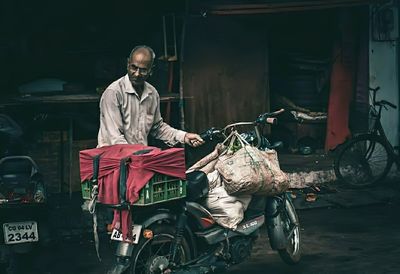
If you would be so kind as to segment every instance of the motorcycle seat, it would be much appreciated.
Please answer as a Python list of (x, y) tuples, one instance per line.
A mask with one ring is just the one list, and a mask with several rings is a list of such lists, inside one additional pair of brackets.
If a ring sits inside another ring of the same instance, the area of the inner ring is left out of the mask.
[(0, 159), (0, 181), (5, 184), (10, 185), (24, 185), (32, 183), (32, 177), (37, 173), (38, 173), (36, 165), (30, 157), (26, 156), (11, 156)]
[(194, 171), (186, 174), (187, 184), (187, 194), (186, 196), (188, 201), (195, 201), (203, 197), (208, 194), (209, 189), (209, 185), (208, 181), (207, 176), (204, 172), (200, 171)]
[(283, 142), (281, 141), (277, 141), (267, 146), (269, 149), (279, 149), (283, 147)]

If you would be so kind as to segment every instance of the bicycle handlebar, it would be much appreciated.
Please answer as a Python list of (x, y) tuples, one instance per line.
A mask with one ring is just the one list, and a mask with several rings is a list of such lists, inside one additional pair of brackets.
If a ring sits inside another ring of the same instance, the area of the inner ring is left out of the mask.
[(376, 91), (380, 90), (380, 86), (375, 87), (377, 88), (373, 88), (369, 87), (369, 90), (371, 91), (378, 92)]
[(391, 107), (395, 109), (398, 107), (392, 103), (389, 102), (385, 100), (380, 100), (382, 101), (375, 102), (374, 105), (382, 106), (386, 106), (386, 105)]
[(395, 109), (398, 107), (394, 104), (385, 100), (377, 101), (376, 100), (376, 92), (380, 90), (380, 86), (375, 87), (377, 88), (373, 88), (369, 87), (369, 90), (372, 91), (373, 91), (373, 105), (379, 106), (382, 107), (389, 106)]

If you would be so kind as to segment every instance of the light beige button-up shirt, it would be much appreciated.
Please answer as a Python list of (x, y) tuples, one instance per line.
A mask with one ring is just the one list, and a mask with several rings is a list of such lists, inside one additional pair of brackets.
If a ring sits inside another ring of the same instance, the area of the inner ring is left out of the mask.
[(100, 127), (98, 135), (98, 147), (117, 144), (140, 144), (147, 145), (147, 138), (149, 134), (171, 146), (179, 143), (183, 143), (186, 132), (179, 130), (173, 128), (164, 122), (160, 113), (160, 98), (156, 89), (150, 84), (145, 81), (143, 93), (140, 99), (130, 81), (128, 75), (126, 75), (111, 84), (104, 92), (100, 101)]

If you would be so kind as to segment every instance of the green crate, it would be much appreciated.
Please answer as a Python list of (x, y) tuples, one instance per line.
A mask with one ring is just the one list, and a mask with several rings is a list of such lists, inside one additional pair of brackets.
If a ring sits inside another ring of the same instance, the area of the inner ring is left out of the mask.
[(89, 200), (91, 199), (92, 183), (91, 181), (87, 180), (81, 183), (82, 194), (82, 198), (85, 200)]
[[(186, 197), (186, 181), (173, 177), (161, 174), (155, 174), (152, 178), (139, 193), (139, 199), (133, 205), (140, 206), (144, 206)], [(81, 183), (82, 193), (82, 198), (86, 200), (91, 200), (92, 181), (88, 180)]]
[(134, 205), (139, 206), (143, 206), (150, 205), (158, 203), (182, 198), (186, 196), (186, 181), (173, 177), (168, 176), (161, 174), (155, 174), (153, 177), (145, 186), (140, 192), (138, 201), (136, 201)]

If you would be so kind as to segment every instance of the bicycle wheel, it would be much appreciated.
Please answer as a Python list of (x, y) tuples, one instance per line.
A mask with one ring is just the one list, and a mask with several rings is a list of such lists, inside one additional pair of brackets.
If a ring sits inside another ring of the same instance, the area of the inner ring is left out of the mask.
[(393, 159), (390, 147), (385, 140), (378, 136), (369, 134), (358, 136), (345, 143), (338, 153), (337, 157), (335, 157), (334, 166), (335, 173), (338, 179), (354, 187), (363, 187), (375, 184), (377, 182), (385, 178), (393, 162)]

